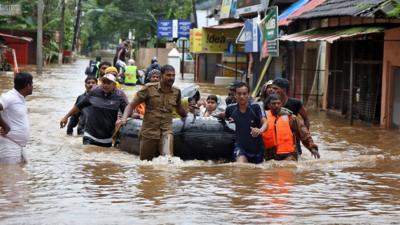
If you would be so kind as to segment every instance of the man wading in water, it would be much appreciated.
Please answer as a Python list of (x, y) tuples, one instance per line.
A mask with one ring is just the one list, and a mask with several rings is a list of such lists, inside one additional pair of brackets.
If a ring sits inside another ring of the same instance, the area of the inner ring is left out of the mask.
[(182, 117), (186, 117), (187, 114), (181, 104), (181, 91), (173, 86), (175, 79), (175, 69), (170, 65), (164, 65), (161, 69), (161, 74), (160, 81), (156, 83), (148, 83), (140, 90), (136, 94), (132, 102), (125, 109), (122, 119), (117, 122), (117, 127), (126, 124), (127, 118), (138, 105), (144, 102), (146, 106), (143, 122), (140, 133), (140, 160), (151, 160), (158, 155), (161, 154), (173, 155), (173, 146), (172, 113), (174, 109)]

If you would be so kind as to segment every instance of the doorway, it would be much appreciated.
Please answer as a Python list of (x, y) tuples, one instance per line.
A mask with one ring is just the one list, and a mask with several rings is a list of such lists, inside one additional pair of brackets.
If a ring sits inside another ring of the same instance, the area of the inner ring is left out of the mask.
[(393, 112), (392, 117), (393, 115), (392, 122), (392, 126), (395, 128), (400, 128), (400, 67), (394, 67), (393, 72), (394, 87), (393, 98)]

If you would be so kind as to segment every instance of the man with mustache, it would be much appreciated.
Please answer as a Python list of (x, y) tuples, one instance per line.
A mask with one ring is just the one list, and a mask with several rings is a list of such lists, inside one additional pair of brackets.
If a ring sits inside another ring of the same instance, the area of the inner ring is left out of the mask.
[(117, 122), (117, 127), (126, 124), (127, 118), (138, 105), (144, 102), (146, 106), (146, 108), (140, 133), (140, 160), (151, 160), (159, 155), (173, 155), (173, 138), (172, 121), (174, 108), (181, 117), (186, 117), (187, 114), (181, 104), (181, 91), (173, 86), (175, 79), (175, 69), (170, 65), (164, 65), (161, 69), (160, 81), (155, 83), (148, 83), (140, 90), (136, 94), (133, 100), (126, 108), (121, 120)]

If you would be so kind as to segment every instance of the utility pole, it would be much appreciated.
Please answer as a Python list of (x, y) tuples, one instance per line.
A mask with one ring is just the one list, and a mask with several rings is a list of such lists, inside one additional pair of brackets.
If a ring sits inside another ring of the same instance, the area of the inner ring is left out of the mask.
[(43, 17), (44, 5), (43, 0), (38, 0), (37, 7), (38, 7), (37, 24), (37, 53), (36, 58), (37, 70), (37, 74), (40, 75), (42, 74), (43, 64), (43, 47), (42, 49), (43, 41)]
[(82, 0), (78, 0), (77, 11), (76, 23), (75, 23), (73, 39), (72, 47), (72, 51), (75, 51), (76, 47), (76, 43), (78, 38), (78, 33), (80, 29), (79, 30), (80, 24), (81, 10)]
[(62, 63), (63, 58), (64, 40), (64, 30), (65, 22), (64, 24), (65, 12), (65, 0), (61, 0), (61, 17), (60, 26), (59, 47), (58, 64), (61, 65)]
[(195, 0), (192, 0), (192, 7), (193, 19), (194, 17), (193, 23), (194, 27), (192, 28), (197, 28), (198, 26), (197, 20), (196, 5)]

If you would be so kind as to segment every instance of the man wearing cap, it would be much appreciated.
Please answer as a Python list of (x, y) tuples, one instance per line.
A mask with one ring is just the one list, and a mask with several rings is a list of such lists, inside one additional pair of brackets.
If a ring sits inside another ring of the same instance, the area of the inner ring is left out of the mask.
[(84, 99), (72, 108), (60, 121), (60, 127), (63, 128), (66, 124), (69, 117), (79, 112), (84, 108), (90, 106), (89, 111), (90, 117), (87, 118), (83, 139), (83, 144), (88, 144), (106, 147), (112, 147), (112, 136), (118, 116), (119, 111), (123, 112), (128, 102), (125, 94), (120, 90), (116, 88), (116, 80), (114, 75), (110, 74), (106, 74), (101, 78), (102, 84), (95, 88), (86, 95)]
[(172, 115), (174, 108), (181, 117), (186, 117), (186, 113), (181, 104), (181, 91), (173, 86), (175, 79), (175, 69), (170, 65), (164, 65), (161, 69), (161, 74), (160, 81), (156, 83), (148, 83), (140, 90), (136, 94), (133, 100), (126, 108), (121, 121), (118, 121), (118, 125), (122, 125), (126, 124), (127, 118), (137, 106), (143, 102), (146, 104), (146, 108), (140, 134), (140, 160), (151, 160), (159, 154), (173, 155), (173, 144)]
[[(104, 72), (106, 73), (104, 74), (110, 74), (114, 75), (116, 81), (115, 85), (116, 83), (116, 87), (117, 89), (121, 89), (121, 86), (119, 82), (117, 81), (118, 71), (116, 67), (111, 66), (107, 68), (106, 68)], [(97, 83), (101, 84), (102, 80), (102, 79), (97, 80), (100, 81)]]

